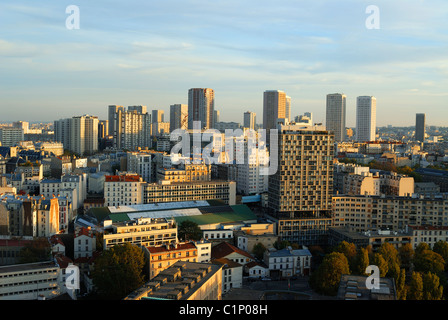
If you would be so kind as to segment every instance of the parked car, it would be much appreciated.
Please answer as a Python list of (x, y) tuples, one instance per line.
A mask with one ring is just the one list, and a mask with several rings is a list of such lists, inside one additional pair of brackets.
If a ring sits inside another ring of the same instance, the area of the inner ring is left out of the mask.
[(264, 277), (260, 280), (265, 281), (271, 281), (271, 278), (265, 277)]

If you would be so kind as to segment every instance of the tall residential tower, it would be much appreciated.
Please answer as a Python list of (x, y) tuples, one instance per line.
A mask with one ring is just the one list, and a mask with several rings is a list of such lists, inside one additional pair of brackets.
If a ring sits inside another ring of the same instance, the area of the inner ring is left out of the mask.
[(417, 113), (416, 116), (415, 135), (415, 140), (422, 142), (424, 142), (425, 138), (425, 114), (423, 113)]
[(326, 102), (326, 129), (334, 132), (335, 141), (339, 142), (344, 141), (346, 136), (345, 132), (346, 122), (346, 95), (339, 93), (332, 94), (328, 94)]
[(190, 88), (188, 95), (188, 129), (193, 129), (193, 121), (201, 121), (201, 129), (209, 129), (213, 128), (214, 122), (214, 106), (215, 94), (213, 89), (207, 88)]
[(356, 127), (356, 133), (357, 141), (361, 142), (366, 141), (376, 141), (376, 98), (372, 96), (358, 96), (357, 99), (357, 104)]

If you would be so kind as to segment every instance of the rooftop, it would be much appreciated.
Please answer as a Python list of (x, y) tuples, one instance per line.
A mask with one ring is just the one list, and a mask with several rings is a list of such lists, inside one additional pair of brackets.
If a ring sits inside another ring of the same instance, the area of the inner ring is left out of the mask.
[(195, 292), (224, 266), (220, 265), (204, 263), (178, 261), (168, 268), (162, 271), (149, 282), (144, 285), (127, 296), (124, 300), (137, 300), (141, 299), (160, 300), (188, 300), (192, 295)]
[(11, 273), (23, 271), (27, 271), (34, 270), (52, 268), (57, 268), (57, 267), (54, 261), (47, 261), (43, 262), (32, 263), (22, 264), (10, 265), (4, 266), (0, 266), (0, 274), (7, 273)]
[(380, 289), (368, 289), (366, 285), (367, 276), (343, 275), (342, 274), (341, 278), (337, 296), (338, 300), (396, 300), (396, 293), (394, 280), (390, 278), (380, 278)]
[(255, 258), (247, 252), (243, 250), (236, 247), (229, 243), (224, 241), (225, 242), (221, 242), (213, 247), (212, 246), (211, 254), (211, 258), (214, 259), (219, 259), (224, 258), (233, 253), (237, 253), (247, 257), (251, 259)]

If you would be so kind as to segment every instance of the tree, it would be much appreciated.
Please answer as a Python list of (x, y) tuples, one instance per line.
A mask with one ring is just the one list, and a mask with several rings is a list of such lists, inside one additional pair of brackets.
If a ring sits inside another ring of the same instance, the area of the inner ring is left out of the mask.
[(350, 270), (353, 271), (355, 267), (354, 268), (356, 253), (357, 255), (357, 249), (355, 244), (344, 241), (342, 241), (335, 247), (334, 251), (337, 252), (343, 253), (347, 259), (349, 264)]
[(48, 240), (45, 238), (37, 238), (28, 243), (20, 250), (18, 255), (19, 257), (19, 263), (23, 264), (24, 263), (31, 263), (35, 262), (48, 261), (50, 258), (51, 249)]
[(379, 252), (377, 252), (373, 254), (373, 259), (372, 264), (377, 266), (379, 269), (380, 273), (380, 277), (385, 277), (389, 269), (388, 265), (386, 261), (383, 257)]
[(336, 296), (342, 274), (349, 274), (350, 272), (349, 268), (348, 261), (345, 255), (339, 252), (333, 252), (324, 257), (321, 265), (319, 267), (312, 275), (310, 284), (316, 291), (326, 295)]
[(423, 296), (423, 282), (422, 278), (421, 273), (417, 272), (413, 272), (411, 276), (410, 282), (407, 294), (407, 300), (422, 300)]
[(144, 276), (143, 269), (145, 262), (143, 251), (137, 246), (126, 243), (122, 245), (114, 245), (111, 249), (103, 251), (101, 256), (96, 259), (92, 273), (93, 284), (95, 285), (97, 293), (101, 298), (109, 299), (113, 300), (122, 299), (130, 293), (140, 287), (144, 282)]
[(405, 283), (406, 279), (406, 272), (404, 268), (403, 267), (400, 271), (399, 275), (396, 280), (397, 298), (397, 300), (406, 300), (407, 292), (407, 288)]
[(431, 272), (436, 274), (440, 274), (444, 271), (445, 267), (445, 262), (441, 255), (431, 250), (419, 250), (415, 255), (414, 262), (415, 270), (423, 272)]
[(411, 244), (409, 243), (407, 243), (402, 246), (398, 250), (401, 263), (401, 264), (406, 270), (410, 270), (412, 262), (413, 261), (415, 252), (414, 251)]
[(400, 264), (399, 255), (397, 249), (391, 244), (387, 242), (384, 242), (380, 247), (378, 251), (383, 257), (389, 266), (390, 266), (394, 263)]
[(189, 220), (185, 220), (180, 223), (180, 224), (178, 228), (178, 236), (179, 238), (184, 240), (185, 241), (191, 240), (196, 241), (200, 240), (203, 236), (202, 230), (200, 228), (196, 222)]
[(444, 259), (447, 264), (448, 262), (448, 243), (445, 241), (441, 241), (441, 240), (436, 243), (435, 243), (433, 247), (433, 251), (439, 254)]
[(277, 241), (279, 240), (275, 241), (273, 245), (277, 250), (281, 250), (287, 248), (287, 247), (292, 245), (291, 244), (289, 241), (285, 240), (283, 240)]
[(255, 244), (252, 250), (252, 252), (257, 259), (262, 260), (263, 258), (264, 252), (265, 252), (267, 248), (260, 242), (259, 242)]
[(417, 255), (421, 253), (422, 251), (426, 250), (430, 250), (430, 248), (428, 244), (424, 242), (422, 242), (418, 244), (415, 250), (415, 255)]
[(365, 275), (365, 271), (366, 269), (369, 265), (369, 254), (367, 248), (359, 248), (355, 257), (354, 260), (353, 266), (352, 273), (359, 275)]
[(423, 300), (441, 300), (443, 295), (443, 287), (440, 283), (440, 279), (437, 275), (430, 272), (423, 274), (422, 281), (423, 279)]
[(388, 265), (388, 271), (386, 275), (386, 277), (392, 278), (394, 279), (398, 279), (399, 276), (401, 271), (400, 266), (397, 262), (393, 262)]

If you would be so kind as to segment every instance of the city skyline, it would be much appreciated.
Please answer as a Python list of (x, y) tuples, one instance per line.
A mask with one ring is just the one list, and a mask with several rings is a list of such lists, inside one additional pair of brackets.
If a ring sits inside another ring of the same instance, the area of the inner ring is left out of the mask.
[(333, 92), (344, 92), (347, 96), (347, 127), (355, 127), (356, 96), (371, 95), (377, 97), (377, 126), (413, 126), (416, 113), (426, 112), (428, 125), (442, 126), (448, 114), (446, 89), (448, 69), (445, 14), (448, 4), (441, 1), (433, 1), (431, 6), (417, 1), (376, 2), (380, 12), (380, 30), (371, 30), (365, 27), (367, 2), (347, 1), (335, 4), (328, 1), (271, 3), (267, 2), (240, 2), (212, 3), (201, 1), (167, 1), (162, 3), (135, 1), (125, 3), (79, 1), (80, 30), (69, 30), (66, 26), (68, 4), (45, 0), (35, 4), (16, 2), (0, 3), (0, 27), (9, 32), (0, 36), (1, 78), (1, 109), (6, 111), (1, 121), (51, 121), (83, 114), (91, 114), (107, 120), (107, 105), (146, 105), (148, 110), (159, 109), (168, 114), (171, 104), (188, 104), (188, 89), (198, 87), (212, 88), (216, 92), (215, 109), (221, 110), (221, 121), (243, 121), (243, 109), (262, 115), (263, 92), (267, 90), (283, 90), (291, 97), (291, 117), (312, 111), (316, 122), (325, 122), (325, 96)]

